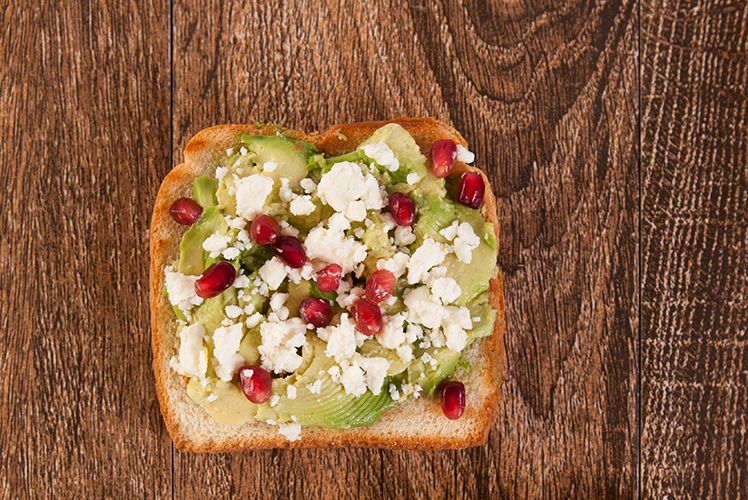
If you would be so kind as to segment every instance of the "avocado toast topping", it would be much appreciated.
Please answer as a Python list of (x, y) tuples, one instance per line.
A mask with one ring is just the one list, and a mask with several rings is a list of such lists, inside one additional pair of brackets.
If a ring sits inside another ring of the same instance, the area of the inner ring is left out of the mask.
[(473, 154), (449, 137), (435, 141), (430, 151), (423, 151), (405, 127), (389, 122), (375, 130), (354, 147), (334, 154), (292, 135), (237, 134), (224, 152), (213, 159), (212, 174), (194, 178), (192, 197), (174, 198), (171, 213), (176, 223), (190, 226), (182, 235), (178, 253), (163, 269), (163, 294), (172, 308), (176, 329), (168, 366), (186, 382), (185, 392), (219, 425), (239, 427), (254, 422), (274, 426), (290, 442), (303, 438), (308, 428), (345, 429), (371, 426), (389, 411), (423, 397), (442, 400), (430, 403), (450, 419), (460, 419), (471, 400), (458, 376), (470, 376), (472, 363), (461, 354), (478, 340), (494, 333), (497, 313), (490, 290), (498, 275), (496, 231), (481, 211), (485, 189), (483, 175), (453, 166), (473, 159)]

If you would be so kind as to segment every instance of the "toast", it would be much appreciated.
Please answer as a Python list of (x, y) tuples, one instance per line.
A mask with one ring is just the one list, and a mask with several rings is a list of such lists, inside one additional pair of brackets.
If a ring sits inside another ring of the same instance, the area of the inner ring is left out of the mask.
[[(150, 233), (150, 305), (151, 309), (153, 364), (159, 402), (166, 425), (175, 445), (181, 450), (200, 452), (232, 452), (265, 448), (332, 447), (370, 447), (396, 449), (436, 449), (469, 447), (484, 443), (496, 414), (504, 355), (504, 306), (502, 277), (500, 272), (490, 281), (489, 302), (497, 312), (493, 334), (475, 341), (462, 353), (473, 369), (463, 380), (467, 395), (466, 413), (458, 420), (445, 419), (438, 405), (427, 398), (413, 399), (386, 411), (378, 421), (366, 428), (336, 429), (304, 427), (301, 440), (288, 441), (272, 427), (260, 421), (254, 421), (237, 427), (219, 424), (187, 395), (184, 378), (170, 368), (169, 361), (174, 353), (177, 336), (174, 313), (164, 293), (164, 267), (172, 262), (178, 251), (183, 229), (172, 222), (169, 212), (171, 201), (182, 196), (189, 196), (193, 180), (200, 175), (211, 175), (216, 165), (216, 158), (234, 143), (238, 134), (273, 135), (281, 130), (288, 137), (309, 142), (325, 155), (337, 155), (353, 150), (379, 127), (391, 122), (398, 123), (410, 133), (423, 152), (428, 152), (435, 140), (448, 138), (466, 147), (466, 140), (452, 127), (431, 118), (400, 118), (387, 122), (365, 122), (333, 126), (324, 133), (305, 133), (269, 125), (221, 125), (202, 130), (190, 140), (184, 151), (184, 162), (171, 170), (160, 186), (153, 211)], [(500, 245), (495, 196), (488, 187), (485, 191), (482, 216), (492, 224)], [(454, 171), (477, 170), (490, 187), (484, 172), (456, 161)]]

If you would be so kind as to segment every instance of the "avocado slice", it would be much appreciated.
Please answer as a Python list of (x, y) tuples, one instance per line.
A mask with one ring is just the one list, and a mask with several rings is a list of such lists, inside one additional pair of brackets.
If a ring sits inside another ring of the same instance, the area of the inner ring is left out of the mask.
[(205, 239), (215, 232), (226, 232), (228, 228), (220, 211), (216, 206), (205, 208), (200, 217), (185, 233), (180, 244), (180, 256), (177, 268), (180, 273), (191, 275), (198, 275), (202, 273), (206, 266), (208, 253), (204, 251), (202, 245)]
[(193, 198), (203, 209), (216, 205), (217, 203), (216, 193), (218, 189), (218, 180), (214, 178), (205, 176), (200, 176), (195, 179), (193, 187)]
[(427, 236), (437, 241), (445, 242), (446, 241), (438, 232), (448, 226), (457, 218), (457, 210), (454, 203), (448, 200), (435, 195), (424, 196), (416, 197), (416, 203), (418, 211), (418, 218), (412, 229), (417, 239), (413, 248), (417, 248)]
[(217, 296), (207, 299), (199, 306), (192, 311), (194, 322), (198, 322), (202, 324), (207, 332), (211, 333), (220, 326), (221, 322), (226, 318), (224, 311), (226, 306), (236, 303), (236, 289), (231, 287)]
[[(250, 421), (257, 411), (257, 406), (249, 401), (244, 395), (239, 386), (232, 382), (218, 381), (212, 382), (204, 388), (198, 379), (192, 377), (187, 385), (187, 395), (196, 402), (215, 420), (226, 425), (240, 425)], [(207, 398), (212, 394), (218, 397), (212, 401)]]
[(453, 374), (461, 357), (460, 353), (444, 347), (442, 348), (431, 348), (426, 351), (437, 361), (436, 369), (426, 364), (418, 358), (410, 364), (407, 370), (407, 374), (408, 382), (412, 384), (419, 384), (422, 388), (423, 393), (431, 397), (433, 397), (439, 385)]
[[(311, 362), (286, 379), (273, 379), (273, 393), (279, 396), (278, 404), (273, 407), (266, 403), (258, 406), (257, 418), (263, 420), (271, 419), (281, 422), (290, 421), (292, 416), (303, 426), (316, 426), (330, 428), (347, 428), (369, 426), (379, 419), (384, 411), (395, 404), (389, 395), (387, 378), (379, 395), (374, 395), (369, 391), (358, 397), (345, 393), (342, 385), (332, 381), (327, 371), (335, 362), (324, 354), (325, 344), (319, 340), (312, 338), (305, 349), (312, 352)], [(289, 384), (294, 384), (297, 389), (297, 397), (292, 400), (287, 398), (286, 389)], [(312, 393), (306, 386), (318, 380), (322, 381), (319, 394)]]
[(252, 162), (261, 167), (267, 162), (271, 161), (277, 164), (276, 169), (266, 174), (278, 179), (287, 177), (292, 188), (297, 188), (300, 180), (306, 177), (309, 158), (316, 153), (314, 146), (302, 141), (295, 141), (283, 135), (266, 136), (252, 135), (240, 135), (240, 141), (243, 147), (247, 148), (252, 156)]
[(393, 183), (400, 183), (406, 181), (407, 174), (414, 172), (418, 174), (420, 180), (426, 177), (427, 172), (426, 163), (426, 157), (422, 154), (418, 145), (408, 131), (398, 124), (394, 123), (389, 123), (378, 129), (373, 133), (371, 137), (362, 143), (359, 147), (364, 145), (384, 142), (393, 152), (399, 161), (400, 167), (397, 171), (389, 173)]

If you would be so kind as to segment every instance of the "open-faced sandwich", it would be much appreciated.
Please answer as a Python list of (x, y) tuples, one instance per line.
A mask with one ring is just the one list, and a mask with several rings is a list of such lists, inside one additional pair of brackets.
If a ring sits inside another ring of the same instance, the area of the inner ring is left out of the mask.
[(187, 144), (184, 163), (172, 169), (159, 189), (152, 219), (150, 297), (152, 315), (154, 368), (162, 414), (177, 447), (195, 451), (235, 451), (266, 447), (357, 446), (396, 448), (441, 448), (477, 445), (485, 440), (497, 407), (503, 355), (503, 291), (497, 266), (498, 230), (495, 201), (485, 174), (469, 165), (475, 160), (464, 138), (454, 129), (433, 119), (411, 119), (334, 126), (325, 133), (306, 134), (269, 125), (225, 125), (202, 130)]

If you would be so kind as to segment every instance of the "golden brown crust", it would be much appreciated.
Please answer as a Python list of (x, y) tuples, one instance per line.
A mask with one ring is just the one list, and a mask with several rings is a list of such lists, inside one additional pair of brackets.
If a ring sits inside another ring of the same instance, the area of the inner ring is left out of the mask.
[[(350, 151), (385, 123), (397, 122), (407, 129), (424, 152), (428, 152), (436, 139), (450, 138), (466, 147), (466, 140), (452, 127), (431, 118), (398, 118), (394, 120), (336, 125), (321, 134), (284, 129), (271, 125), (221, 125), (202, 130), (190, 140), (185, 149), (185, 163), (178, 165), (164, 179), (158, 193), (152, 216), (150, 250), (151, 255), (150, 286), (153, 362), (158, 398), (167, 428), (176, 446), (181, 450), (204, 452), (231, 452), (264, 448), (331, 447), (345, 446), (427, 450), (475, 446), (485, 442), (497, 410), (504, 355), (505, 316), (502, 277), (500, 273), (490, 283), (490, 301), (497, 313), (493, 334), (481, 340), (480, 356), (476, 362), (483, 370), (473, 385), (481, 392), (480, 404), (469, 406), (461, 420), (444, 422), (445, 431), (429, 435), (393, 431), (387, 420), (409, 419), (416, 422), (426, 413), (440, 412), (438, 405), (414, 400), (386, 413), (379, 422), (368, 428), (344, 430), (313, 428), (305, 428), (302, 440), (289, 442), (275, 430), (258, 423), (252, 428), (242, 427), (240, 432), (214, 438), (183, 428), (183, 414), (186, 396), (181, 380), (167, 365), (171, 353), (166, 350), (175, 344), (173, 313), (163, 293), (163, 268), (175, 256), (181, 232), (171, 220), (168, 211), (172, 199), (189, 194), (193, 179), (214, 167), (217, 157), (235, 142), (240, 133), (271, 135), (281, 131), (291, 137), (311, 142), (320, 151), (330, 155), (335, 155)], [(494, 225), (498, 244), (500, 235), (495, 198), (489, 187), (484, 197), (483, 216)], [(483, 171), (458, 162), (456, 171), (477, 170), (490, 188), (490, 184)], [(195, 403), (186, 410), (202, 412), (202, 419), (212, 420)]]

